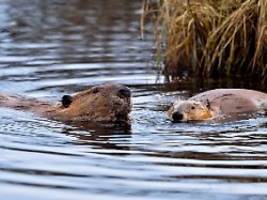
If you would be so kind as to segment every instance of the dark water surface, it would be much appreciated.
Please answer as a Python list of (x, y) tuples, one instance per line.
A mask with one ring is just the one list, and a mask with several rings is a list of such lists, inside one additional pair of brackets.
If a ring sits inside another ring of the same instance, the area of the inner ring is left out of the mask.
[[(267, 199), (267, 119), (263, 117), (254, 119), (222, 124), (173, 124), (166, 120), (164, 110), (176, 96), (186, 97), (208, 88), (200, 86), (198, 81), (187, 84), (167, 84), (152, 65), (153, 45), (152, 28), (148, 25), (144, 40), (140, 40), (139, 24), (141, 1), (119, 0), (107, 0), (103, 1), (93, 0), (51, 0), (47, 1), (37, 0), (0, 0), (0, 91), (5, 92), (22, 94), (43, 99), (56, 101), (64, 94), (79, 91), (89, 86), (108, 81), (114, 81), (128, 85), (133, 93), (132, 125), (129, 130), (121, 127), (85, 126), (76, 126), (41, 118), (33, 114), (0, 107), (0, 189), (1, 199), (27, 200), (32, 199), (148, 199), (229, 199), (233, 200), (248, 199)], [(218, 87), (221, 85), (209, 85), (209, 87)], [(246, 85), (236, 85), (241, 88)]]

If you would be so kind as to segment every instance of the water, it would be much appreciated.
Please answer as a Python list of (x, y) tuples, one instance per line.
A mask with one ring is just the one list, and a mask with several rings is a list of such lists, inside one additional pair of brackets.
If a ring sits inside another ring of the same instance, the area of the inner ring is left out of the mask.
[(6, 199), (65, 199), (203, 199), (207, 200), (222, 199), (258, 199), (267, 199), (267, 119), (263, 117), (248, 120), (218, 124), (203, 123), (199, 124), (173, 124), (166, 119), (164, 111), (176, 96), (187, 97), (200, 91), (217, 87), (252, 87), (243, 83), (224, 83), (203, 85), (199, 82), (179, 83), (166, 83), (166, 79), (160, 75), (152, 61), (153, 50), (153, 40), (152, 27), (148, 24), (144, 40), (140, 40), (139, 22), (141, 1), (115, 0), (98, 1), (60, 0), (43, 1), (39, 0), (17, 1), (0, 0), (0, 21), (2, 31), (0, 35), (0, 92), (16, 93), (56, 102), (63, 94), (75, 92), (96, 84), (108, 81), (114, 81), (128, 85), (133, 93), (133, 106), (131, 128), (96, 126), (82, 126), (67, 124), (42, 118), (34, 114), (0, 107), (0, 195)]

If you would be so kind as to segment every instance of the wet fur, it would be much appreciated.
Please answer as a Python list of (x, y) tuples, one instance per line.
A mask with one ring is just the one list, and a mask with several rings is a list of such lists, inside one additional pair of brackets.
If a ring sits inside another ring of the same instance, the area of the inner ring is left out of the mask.
[(71, 96), (72, 98), (72, 102), (67, 108), (63, 106), (61, 102), (54, 104), (42, 101), (32, 98), (28, 98), (20, 96), (9, 96), (4, 94), (0, 94), (0, 106), (29, 111), (49, 118), (58, 120), (63, 121), (69, 121), (78, 122), (82, 121), (99, 122), (126, 122), (130, 119), (128, 115), (131, 110), (131, 103), (130, 96), (125, 97), (119, 94), (119, 91), (128, 87), (123, 86), (118, 84), (103, 84), (78, 93)]
[[(250, 117), (251, 114), (262, 113), (266, 113), (267, 109), (267, 94), (260, 92), (252, 90), (240, 89), (218, 89), (214, 90), (211, 90), (194, 96), (182, 102), (179, 100), (174, 103), (167, 113), (168, 117), (172, 120), (172, 116), (174, 112), (179, 112), (183, 114), (184, 118), (182, 121), (193, 121), (216, 120), (223, 120), (227, 119), (236, 120), (246, 117)], [(194, 103), (202, 105), (201, 109), (196, 109), (192, 110), (184, 109), (193, 105)]]

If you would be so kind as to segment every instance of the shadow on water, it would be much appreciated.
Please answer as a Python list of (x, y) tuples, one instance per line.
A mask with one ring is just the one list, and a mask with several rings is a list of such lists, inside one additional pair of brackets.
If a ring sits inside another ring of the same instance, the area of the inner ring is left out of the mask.
[(153, 64), (153, 27), (148, 24), (144, 40), (140, 40), (140, 31), (139, 27), (141, 0), (134, 1), (124, 0), (87, 1), (77, 0), (53, 0), (49, 1), (33, 0), (24, 1), (20, 0), (13, 1), (3, 0), (0, 4), (0, 88), (0, 92), (16, 93), (51, 101), (56, 101), (66, 94), (77, 92), (93, 85), (109, 81), (113, 81), (125, 84), (131, 88), (133, 96), (133, 110), (131, 114), (131, 126), (110, 126), (98, 124), (69, 124), (40, 118), (33, 114), (4, 108), (0, 108), (0, 149), (2, 153), (0, 160), (0, 194), (7, 199), (154, 199), (229, 199), (233, 200), (246, 199), (265, 199), (267, 183), (267, 118), (262, 116), (250, 119), (224, 123), (184, 123), (174, 124), (166, 119), (165, 111), (175, 98), (185, 98), (205, 90), (221, 87), (230, 87), (249, 88), (266, 91), (266, 86), (261, 86), (249, 81), (233, 80), (195, 80), (183, 81), (161, 76)]
[(112, 136), (121, 137), (119, 138), (125, 137), (130, 139), (131, 135), (131, 125), (126, 123), (122, 124), (105, 124), (97, 123), (99, 124), (93, 123), (72, 123), (71, 126), (66, 127), (62, 131), (63, 134), (76, 138), (75, 143), (80, 144), (86, 145), (95, 144), (95, 147), (96, 145), (98, 149), (107, 149), (122, 150), (126, 151), (129, 150), (129, 147), (125, 145), (118, 145), (115, 143), (110, 142), (109, 140)]

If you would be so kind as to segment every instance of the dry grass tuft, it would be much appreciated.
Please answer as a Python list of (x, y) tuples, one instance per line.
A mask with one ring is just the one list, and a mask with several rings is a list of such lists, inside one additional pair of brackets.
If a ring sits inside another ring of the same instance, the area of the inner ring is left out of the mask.
[(152, 4), (152, 1), (146, 0), (144, 4), (144, 14), (142, 19), (149, 14), (154, 13), (155, 30), (157, 45), (160, 52), (164, 52), (165, 73), (173, 75), (182, 75), (186, 74), (190, 76), (216, 77), (233, 76), (247, 77), (251, 76), (267, 78), (267, 0), (168, 0), (158, 0), (155, 9), (155, 0), (153, 5), (150, 10), (148, 5)]

